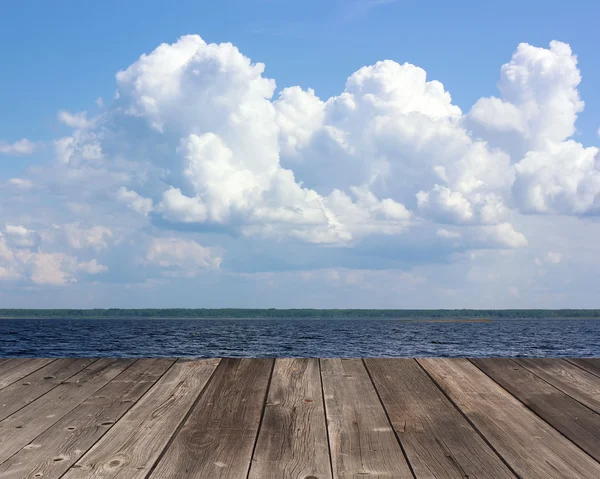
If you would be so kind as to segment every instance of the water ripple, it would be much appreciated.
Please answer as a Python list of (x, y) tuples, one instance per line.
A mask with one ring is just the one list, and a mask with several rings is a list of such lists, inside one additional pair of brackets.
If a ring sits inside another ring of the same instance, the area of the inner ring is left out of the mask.
[(14, 320), (0, 320), (0, 357), (273, 357), (411, 357), (426, 356), (449, 357), (574, 357), (600, 356), (600, 321), (571, 319), (559, 320), (499, 320), (483, 323), (454, 323), (418, 322), (388, 319), (279, 319), (237, 319), (233, 320), (169, 319), (162, 320), (146, 319), (18, 319)]

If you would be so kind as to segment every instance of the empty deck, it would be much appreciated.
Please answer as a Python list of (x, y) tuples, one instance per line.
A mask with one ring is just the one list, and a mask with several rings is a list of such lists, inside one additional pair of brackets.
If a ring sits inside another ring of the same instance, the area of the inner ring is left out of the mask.
[(199, 359), (14, 359), (0, 359), (0, 478), (114, 478), (127, 479), (206, 478), (259, 479), (282, 478), (307, 479), (344, 478), (600, 478), (600, 359)]

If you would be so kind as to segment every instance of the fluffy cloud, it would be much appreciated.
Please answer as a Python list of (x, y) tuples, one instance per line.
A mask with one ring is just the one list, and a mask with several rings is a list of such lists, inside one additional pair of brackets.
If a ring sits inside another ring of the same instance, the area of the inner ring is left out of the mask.
[(521, 233), (515, 230), (512, 224), (506, 222), (493, 225), (482, 225), (467, 229), (462, 233), (458, 231), (441, 228), (436, 231), (436, 236), (448, 240), (452, 240), (454, 245), (469, 249), (508, 249), (526, 247), (528, 244), (527, 238)]
[[(279, 113), (282, 139), (282, 163), (294, 169), (299, 179), (321, 191), (331, 188), (347, 189), (349, 184), (367, 187), (374, 196), (384, 197), (413, 209), (436, 222), (463, 224), (498, 224), (506, 221), (505, 199), (509, 196), (514, 173), (509, 156), (503, 151), (489, 149), (485, 142), (473, 139), (462, 125), (462, 112), (451, 100), (450, 95), (439, 82), (427, 80), (425, 71), (413, 65), (385, 61), (361, 69), (350, 77), (342, 94), (319, 104), (311, 91), (302, 94), (296, 87), (284, 90), (275, 104)], [(299, 121), (295, 130), (292, 119)]]
[(482, 98), (473, 106), (468, 118), (491, 132), (511, 132), (521, 139), (524, 147), (521, 153), (531, 150), (543, 150), (555, 143), (564, 141), (574, 133), (577, 114), (583, 110), (584, 104), (580, 99), (577, 87), (581, 80), (576, 58), (568, 44), (552, 40), (549, 49), (532, 46), (524, 43), (520, 44), (509, 63), (503, 65), (498, 85), (502, 98)]
[[(434, 222), (470, 225), (499, 225), (508, 221), (506, 203), (515, 174), (507, 153), (489, 149), (483, 141), (475, 140), (461, 124), (462, 114), (440, 82), (427, 80), (425, 71), (415, 66), (386, 61), (359, 70), (349, 78), (344, 93), (323, 102), (310, 90), (288, 87), (272, 102), (275, 82), (263, 76), (264, 65), (254, 64), (231, 44), (207, 44), (198, 36), (184, 36), (176, 44), (164, 44), (117, 75), (118, 101), (94, 131), (80, 129), (72, 136), (56, 141), (58, 159), (72, 170), (68, 176), (74, 177), (109, 167), (119, 170), (127, 184), (115, 184), (117, 200), (143, 215), (153, 214), (172, 225), (220, 225), (234, 233), (265, 238), (293, 238), (307, 243), (350, 244), (366, 236), (403, 234), (421, 215)], [(123, 161), (137, 164), (138, 176), (131, 185), (131, 173), (123, 168)], [(139, 139), (118, 138), (128, 126)], [(122, 125), (118, 133), (114, 124)]]
[(37, 246), (40, 240), (40, 236), (34, 231), (28, 229), (21, 225), (6, 225), (3, 230), (4, 236), (8, 241), (10, 243), (21, 248), (32, 248)]
[(306, 146), (314, 133), (317, 127), (323, 123), (325, 112), (325, 103), (320, 100), (312, 89), (305, 91), (296, 86), (284, 89), (280, 94), (278, 99), (274, 102), (277, 112), (276, 121), (280, 131), (280, 146), (284, 155), (289, 156), (293, 156), (298, 153), (298, 149)]
[[(291, 237), (314, 243), (346, 243), (364, 234), (396, 232), (407, 225), (410, 215), (402, 205), (388, 198), (378, 199), (361, 185), (345, 185), (344, 190), (333, 189), (324, 194), (299, 184), (292, 170), (283, 168), (280, 162), (280, 124), (284, 123), (271, 100), (275, 87), (274, 81), (263, 77), (264, 65), (254, 64), (230, 44), (207, 44), (198, 36), (186, 36), (173, 45), (162, 45), (149, 55), (143, 56), (134, 64), (117, 75), (120, 107), (125, 114), (146, 120), (156, 141), (177, 142), (175, 148), (166, 152), (170, 156), (154, 158), (154, 166), (169, 165), (165, 180), (171, 185), (163, 191), (150, 191), (151, 197), (142, 199), (137, 191), (119, 189), (119, 199), (146, 213), (152, 203), (157, 202), (156, 213), (172, 223), (225, 225), (246, 235), (265, 237)], [(310, 136), (310, 123), (319, 117), (319, 111), (296, 112), (289, 109), (288, 125), (298, 137), (298, 141), (286, 140), (291, 149)], [(294, 122), (302, 120), (302, 115), (307, 116), (307, 132), (298, 132)]]
[[(264, 76), (264, 64), (254, 63), (231, 44), (207, 44), (200, 36), (189, 35), (146, 54), (116, 76), (118, 95), (112, 104), (98, 103), (103, 112), (91, 119), (84, 113), (58, 112), (59, 120), (74, 129), (69, 136), (54, 140), (56, 165), (9, 181), (12, 186), (47, 192), (64, 199), (70, 213), (61, 210), (56, 229), (44, 236), (64, 245), (51, 250), (31, 233), (36, 227), (28, 225), (3, 230), (4, 258), (1, 276), (55, 279), (47, 284), (64, 284), (76, 280), (79, 274), (100, 274), (107, 268), (93, 259), (79, 261), (75, 255), (91, 252), (109, 256), (113, 247), (138, 249), (147, 244), (141, 264), (160, 275), (191, 277), (205, 270), (220, 269), (222, 253), (212, 245), (267, 244), (266, 249), (334, 252), (329, 267), (344, 267), (374, 244), (381, 256), (393, 256), (401, 245), (429, 245), (438, 261), (452, 261), (466, 250), (527, 249), (532, 232), (523, 233), (524, 215), (555, 214), (585, 217), (599, 212), (600, 172), (599, 148), (586, 147), (572, 138), (578, 113), (584, 108), (577, 89), (581, 79), (576, 58), (567, 44), (553, 41), (547, 49), (521, 43), (510, 61), (501, 68), (498, 97), (480, 99), (464, 114), (441, 82), (428, 78), (422, 67), (385, 60), (352, 73), (340, 94), (323, 100), (313, 90), (291, 85), (274, 97), (275, 81)], [(127, 232), (116, 242), (113, 225), (123, 225)]]
[(40, 249), (39, 244), (42, 237), (36, 232), (19, 225), (6, 225), (0, 236), (0, 280), (9, 281), (20, 281), (41, 286), (61, 286), (77, 282), (79, 272), (90, 274), (96, 274), (107, 271), (107, 267), (100, 264), (94, 259), (87, 262), (79, 262), (76, 257), (62, 252), (47, 252)]
[(586, 147), (570, 138), (574, 133), (577, 114), (583, 110), (584, 104), (581, 100), (577, 88), (581, 80), (576, 58), (568, 44), (552, 41), (549, 50), (521, 43), (510, 62), (502, 67), (499, 89), (502, 96), (480, 99), (469, 112), (467, 122), (479, 134), (492, 144), (509, 152), (515, 164), (516, 179), (513, 186), (514, 199), (518, 207), (526, 213), (597, 214), (600, 200), (600, 150), (595, 147)]
[(72, 128), (81, 129), (90, 128), (95, 125), (95, 119), (87, 119), (87, 113), (85, 112), (72, 113), (62, 110), (57, 113), (58, 120), (64, 124)]
[(520, 162), (516, 164), (517, 178), (513, 188), (515, 196), (520, 205), (522, 211), (531, 213), (596, 214), (600, 211), (600, 150), (595, 147), (584, 148), (581, 144), (571, 140), (559, 143), (551, 144), (544, 151), (529, 151)]
[(470, 200), (459, 191), (453, 191), (446, 187), (436, 184), (429, 192), (419, 191), (416, 196), (419, 209), (425, 214), (440, 223), (465, 224), (497, 224), (507, 217), (508, 211), (503, 202), (502, 197), (493, 193), (473, 195)]
[(0, 140), (0, 154), (15, 156), (20, 156), (29, 155), (33, 153), (36, 148), (36, 144), (27, 139), (24, 138), (11, 144)]
[(209, 248), (203, 247), (194, 241), (175, 238), (154, 238), (150, 243), (147, 248), (145, 259), (151, 264), (155, 264), (164, 269), (164, 274), (173, 276), (182, 275), (192, 277), (204, 270), (219, 269), (222, 260)]
[(77, 130), (73, 136), (60, 138), (54, 142), (57, 158), (60, 163), (73, 166), (94, 164), (103, 159), (103, 155), (100, 144), (97, 140), (97, 134), (93, 133), (88, 133), (83, 130)]
[(113, 236), (112, 231), (108, 228), (104, 226), (98, 225), (88, 228), (83, 228), (76, 224), (66, 224), (63, 228), (68, 243), (72, 248), (77, 249), (92, 248), (96, 250), (101, 250), (108, 247), (108, 242)]
[(26, 252), (25, 254), (19, 255), (19, 257), (29, 274), (32, 281), (38, 285), (52, 285), (56, 286), (68, 284), (76, 281), (70, 271), (72, 268), (72, 258), (68, 257), (61, 253), (36, 253)]
[(144, 198), (134, 191), (130, 190), (125, 187), (121, 187), (117, 192), (117, 196), (116, 197), (118, 201), (126, 205), (131, 209), (136, 212), (145, 216), (147, 216), (153, 209), (152, 200), (148, 198)]
[(483, 248), (487, 247), (508, 248), (517, 248), (527, 246), (528, 242), (525, 236), (521, 233), (515, 230), (510, 223), (501, 223), (501, 224), (490, 226), (483, 226), (478, 228), (475, 233), (475, 245), (479, 245)]

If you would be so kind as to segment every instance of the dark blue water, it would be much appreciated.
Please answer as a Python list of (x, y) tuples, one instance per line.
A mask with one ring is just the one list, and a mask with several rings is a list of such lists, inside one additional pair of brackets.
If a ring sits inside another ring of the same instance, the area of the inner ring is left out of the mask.
[(400, 320), (312, 319), (225, 320), (221, 319), (202, 320), (196, 319), (87, 319), (83, 320), (39, 319), (18, 319), (14, 320), (0, 320), (0, 357), (147, 357), (151, 356), (182, 357), (397, 357), (433, 356), (442, 357), (576, 357), (600, 356), (600, 320), (499, 320), (483, 323), (417, 322)]

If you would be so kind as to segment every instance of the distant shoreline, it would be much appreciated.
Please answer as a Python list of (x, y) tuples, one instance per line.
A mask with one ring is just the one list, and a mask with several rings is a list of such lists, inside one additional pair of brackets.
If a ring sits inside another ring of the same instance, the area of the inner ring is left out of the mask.
[(256, 316), (244, 317), (210, 316), (116, 316), (0, 316), (0, 321), (5, 320), (99, 320), (161, 320), (165, 321), (172, 320), (232, 320), (237, 321), (270, 320), (274, 321), (281, 320), (312, 320), (316, 321), (329, 320), (371, 320), (412, 322), (433, 323), (490, 323), (498, 321), (541, 320), (559, 321), (574, 320), (600, 320), (600, 317), (590, 316), (558, 317), (529, 317), (525, 316), (515, 317), (481, 318), (447, 318), (423, 317), (417, 318), (413, 317), (373, 316), (356, 317), (354, 316), (327, 316), (323, 317), (315, 316)]
[(5, 308), (0, 310), (0, 319), (10, 319), (15, 320), (20, 318), (37, 319), (100, 319), (104, 318), (119, 319), (218, 319), (228, 320), (239, 319), (364, 319), (383, 319), (417, 321), (456, 322), (479, 322), (512, 319), (600, 319), (600, 309), (506, 309), (502, 310), (492, 309), (314, 309), (306, 308), (284, 309), (222, 308), (218, 309), (208, 308), (151, 308), (129, 309), (112, 308), (106, 309), (31, 309)]
[(494, 321), (488, 318), (474, 319), (462, 319), (458, 318), (454, 319), (450, 318), (446, 319), (415, 319), (407, 318), (406, 321), (423, 322), (429, 322), (452, 323), (488, 323)]

